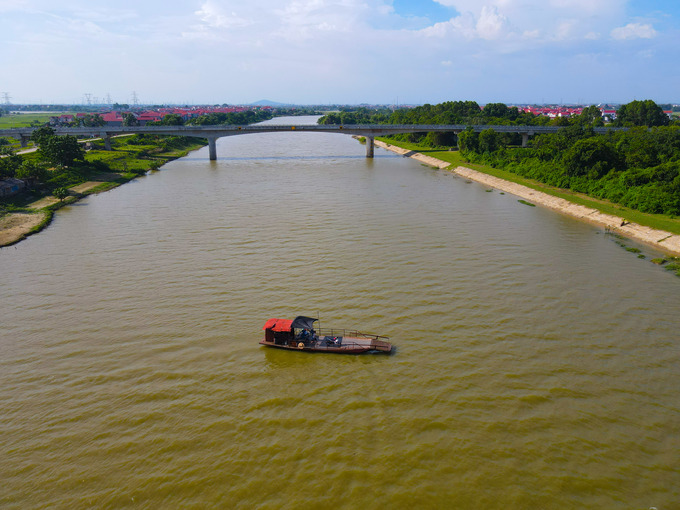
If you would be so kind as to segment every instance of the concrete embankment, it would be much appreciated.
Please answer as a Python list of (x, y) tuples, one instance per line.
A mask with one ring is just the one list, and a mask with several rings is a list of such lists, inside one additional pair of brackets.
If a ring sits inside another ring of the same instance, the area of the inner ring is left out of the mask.
[(390, 151), (413, 158), (426, 164), (442, 169), (446, 168), (456, 174), (466, 178), (514, 195), (531, 202), (588, 222), (602, 226), (634, 240), (642, 242), (662, 251), (678, 256), (680, 252), (680, 236), (665, 231), (659, 230), (629, 222), (620, 217), (603, 213), (595, 209), (576, 204), (534, 189), (461, 166), (451, 169), (449, 163), (426, 155), (405, 149), (376, 140), (375, 144)]

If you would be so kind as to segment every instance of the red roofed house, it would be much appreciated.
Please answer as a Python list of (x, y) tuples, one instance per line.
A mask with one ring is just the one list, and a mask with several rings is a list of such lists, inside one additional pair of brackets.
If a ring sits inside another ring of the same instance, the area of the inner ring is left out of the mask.
[(123, 126), (123, 117), (120, 112), (111, 112), (102, 114), (101, 115), (107, 126)]
[(147, 111), (142, 113), (137, 116), (140, 126), (143, 126), (150, 122), (156, 122), (161, 121), (165, 114), (149, 111)]

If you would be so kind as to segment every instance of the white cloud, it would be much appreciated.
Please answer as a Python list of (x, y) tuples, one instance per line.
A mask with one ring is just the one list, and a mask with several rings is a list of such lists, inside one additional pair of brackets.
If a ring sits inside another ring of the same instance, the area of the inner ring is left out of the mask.
[(625, 26), (616, 28), (611, 31), (612, 38), (619, 40), (636, 39), (641, 38), (650, 39), (657, 36), (657, 32), (650, 24), (630, 23)]
[[(555, 40), (582, 40), (589, 34), (596, 33), (601, 27), (623, 19), (627, 0), (435, 0), (442, 4), (455, 9), (459, 14), (448, 22), (448, 30), (444, 31), (442, 26), (430, 31), (430, 35), (446, 33), (450, 34), (457, 33), (469, 38), (479, 38), (488, 40), (505, 38), (512, 39), (538, 39), (542, 38), (546, 41)], [(474, 19), (474, 29), (469, 22)]]
[(502, 35), (507, 25), (507, 18), (498, 12), (497, 8), (492, 6), (484, 6), (481, 11), (476, 27), (479, 37), (486, 39), (496, 39)]
[[(555, 9), (563, 10), (567, 12), (577, 12), (587, 16), (591, 16), (595, 14), (600, 14), (610, 12), (618, 8), (624, 7), (627, 2), (623, 0), (549, 0), (548, 5)], [(543, 5), (543, 2), (534, 1), (526, 3), (538, 5)]]
[(555, 39), (560, 40), (565, 40), (570, 38), (574, 32), (576, 24), (575, 20), (564, 20), (558, 24), (554, 28), (554, 35)]
[(7, 12), (25, 10), (28, 6), (28, 2), (25, 0), (0, 0), (0, 12)]
[(202, 5), (200, 10), (196, 11), (195, 14), (205, 26), (213, 28), (220, 28), (227, 29), (239, 27), (244, 27), (249, 25), (253, 22), (239, 16), (233, 11), (227, 12), (220, 6), (214, 2), (209, 0)]
[(184, 37), (222, 40), (228, 37), (230, 32), (240, 30), (239, 37), (249, 39), (282, 39), (299, 42), (325, 37), (330, 33), (343, 33), (354, 32), (359, 34), (359, 29), (366, 26), (362, 19), (369, 19), (373, 16), (388, 16), (390, 11), (389, 7), (381, 0), (290, 0), (279, 2), (272, 0), (252, 0), (240, 2), (233, 0), (205, 0), (194, 14), (197, 22), (182, 31)]
[(429, 37), (435, 37), (444, 38), (450, 36), (461, 36), (467, 39), (478, 39), (492, 40), (497, 39), (504, 35), (508, 28), (507, 19), (494, 7), (490, 7), (484, 6), (478, 17), (469, 12), (466, 12), (445, 22), (437, 23), (420, 31), (423, 34)]
[(312, 38), (319, 33), (338, 32), (350, 32), (358, 23), (358, 12), (363, 9), (361, 4), (353, 0), (338, 2), (326, 0), (295, 0), (274, 11), (279, 27), (277, 33), (282, 36), (294, 40), (304, 40)]

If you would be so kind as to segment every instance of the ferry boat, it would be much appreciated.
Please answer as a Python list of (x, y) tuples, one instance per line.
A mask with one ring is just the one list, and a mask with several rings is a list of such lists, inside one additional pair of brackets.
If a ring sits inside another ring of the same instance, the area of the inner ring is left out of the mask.
[(343, 329), (320, 328), (317, 332), (314, 328), (314, 323), (319, 319), (302, 316), (298, 316), (294, 320), (274, 318), (267, 320), (263, 328), (266, 337), (258, 343), (264, 346), (285, 349), (312, 352), (319, 352), (353, 354), (357, 354), (369, 352), (384, 353), (392, 353), (392, 346), (387, 337)]

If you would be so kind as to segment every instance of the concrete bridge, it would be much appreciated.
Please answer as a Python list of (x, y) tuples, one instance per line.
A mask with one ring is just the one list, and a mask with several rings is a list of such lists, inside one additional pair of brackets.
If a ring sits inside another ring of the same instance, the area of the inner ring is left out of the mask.
[[(221, 125), (197, 126), (114, 126), (69, 128), (63, 127), (54, 128), (57, 135), (100, 137), (104, 140), (106, 150), (111, 150), (110, 136), (126, 134), (146, 134), (199, 137), (207, 139), (208, 143), (210, 160), (217, 160), (216, 140), (222, 137), (249, 134), (280, 132), (308, 133), (313, 132), (334, 133), (366, 137), (366, 158), (374, 157), (374, 137), (405, 133), (430, 132), (451, 132), (457, 134), (469, 128), (476, 132), (488, 129), (492, 129), (500, 133), (519, 133), (522, 137), (522, 147), (526, 146), (529, 136), (546, 133), (554, 133), (564, 128), (552, 126), (461, 125), (393, 125), (389, 124), (355, 125), (290, 125), (254, 124), (241, 126)], [(0, 130), (0, 136), (8, 136), (20, 140), (22, 147), (26, 145), (33, 131), (38, 128), (28, 127)], [(603, 128), (594, 128), (595, 133), (603, 134), (610, 130), (625, 129), (625, 128)]]

